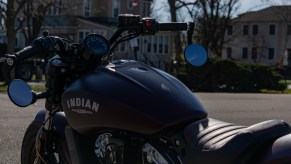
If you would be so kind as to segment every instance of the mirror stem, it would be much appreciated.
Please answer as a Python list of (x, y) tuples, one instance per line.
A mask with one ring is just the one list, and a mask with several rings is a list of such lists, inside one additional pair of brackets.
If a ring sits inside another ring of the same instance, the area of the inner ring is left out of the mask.
[(47, 97), (47, 93), (49, 92), (42, 92), (40, 93), (35, 93), (36, 99), (42, 99)]
[(189, 22), (188, 24), (187, 35), (188, 45), (192, 44), (192, 38), (194, 30), (195, 25), (194, 22)]
[(32, 100), (31, 104), (35, 103), (38, 99), (41, 99), (46, 98), (47, 94), (47, 92), (35, 93), (37, 92), (32, 91), (33, 96), (33, 100)]

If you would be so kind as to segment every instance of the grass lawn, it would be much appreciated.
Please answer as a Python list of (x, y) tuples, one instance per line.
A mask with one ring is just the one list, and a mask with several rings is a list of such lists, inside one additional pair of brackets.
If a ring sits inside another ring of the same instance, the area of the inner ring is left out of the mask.
[[(32, 90), (36, 92), (41, 92), (45, 91), (45, 86), (40, 84), (41, 85), (37, 84), (29, 84)], [(3, 84), (5, 83), (4, 82), (0, 82), (0, 92), (7, 92), (7, 90), (8, 86)]]
[(287, 89), (282, 91), (276, 90), (268, 90), (264, 89), (260, 91), (263, 93), (272, 93), (285, 94), (291, 94), (291, 89)]
[[(33, 84), (29, 84), (32, 90), (36, 92), (41, 92), (45, 91), (45, 86), (43, 84), (39, 84), (35, 83)], [(287, 89), (283, 91), (277, 90), (270, 90), (264, 89), (260, 91), (263, 93), (274, 93), (283, 94), (281, 93), (286, 94), (291, 94), (291, 89), (288, 89), (287, 87)], [(0, 82), (0, 92), (6, 92), (7, 90), (7, 86), (8, 88), (7, 84), (5, 87), (3, 82)], [(291, 85), (291, 80), (288, 80), (286, 81), (287, 85)]]

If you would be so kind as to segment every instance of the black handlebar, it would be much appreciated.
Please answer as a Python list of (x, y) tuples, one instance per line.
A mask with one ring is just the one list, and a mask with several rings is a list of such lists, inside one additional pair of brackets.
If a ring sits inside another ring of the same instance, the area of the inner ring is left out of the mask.
[(158, 30), (161, 31), (184, 31), (188, 29), (188, 23), (178, 23), (174, 22), (176, 23), (158, 23)]
[[(139, 21), (136, 17), (130, 16), (125, 16), (124, 19), (130, 19), (125, 21), (126, 23), (119, 25), (118, 28), (109, 40), (110, 45), (117, 44), (125, 40), (129, 40), (140, 35), (153, 35), (160, 31), (186, 31), (187, 29), (187, 34), (190, 35), (188, 39), (188, 43), (190, 43), (193, 32), (194, 22), (184, 23), (180, 23), (176, 22), (172, 23), (158, 23), (155, 19), (149, 18), (144, 18)], [(55, 44), (58, 44), (60, 48), (60, 53), (64, 53), (66, 51), (63, 44), (62, 38), (48, 36), (48, 32), (45, 31), (42, 38), (41, 36), (33, 41), (32, 46), (27, 47), (20, 51), (14, 54), (16, 55), (18, 61), (22, 61), (38, 54), (44, 53), (48, 55), (53, 48)], [(124, 31), (129, 31), (130, 35), (132, 35), (123, 40), (118, 40)], [(134, 17), (134, 21), (128, 21), (133, 19)], [(114, 45), (112, 49), (116, 46)]]
[(25, 47), (23, 50), (19, 51), (16, 53), (15, 54), (15, 55), (19, 61), (22, 61), (31, 57), (37, 54), (42, 52), (42, 45), (38, 42), (35, 41), (32, 45), (32, 46)]
[[(56, 44), (60, 47), (59, 48), (61, 54), (59, 55), (63, 55), (65, 52), (66, 51), (64, 47), (63, 40), (65, 40), (65, 39), (54, 36), (50, 36), (44, 35), (43, 36), (38, 38), (34, 40), (31, 46), (26, 47), (22, 50), (17, 52), (14, 54), (20, 62), (21, 61), (22, 61), (29, 58), (34, 56), (38, 54), (46, 54), (43, 56), (46, 56), (50, 54), (50, 52), (54, 51), (54, 47)], [(47, 31), (43, 32), (46, 33), (46, 32)]]
[(158, 26), (159, 31), (186, 31), (187, 29), (187, 37), (188, 45), (192, 44), (192, 38), (194, 30), (195, 25), (194, 22), (182, 23), (178, 23), (174, 22), (176, 23), (159, 23)]
[[(118, 44), (124, 41), (137, 37), (141, 35), (154, 35), (160, 31), (187, 31), (188, 39), (188, 44), (192, 42), (192, 36), (194, 28), (194, 22), (186, 23), (158, 23), (155, 19), (149, 18), (143, 18), (141, 21), (138, 17), (130, 16), (124, 16), (121, 23), (120, 22), (118, 28), (109, 40), (110, 46), (110, 54)], [(34, 40), (31, 46), (29, 46), (18, 52), (16, 52), (14, 58), (9, 57), (7, 58), (0, 58), (0, 63), (5, 62), (8, 64), (4, 64), (2, 71), (6, 72), (5, 76), (6, 82), (7, 81), (11, 81), (10, 77), (10, 73), (11, 69), (15, 64), (38, 54), (44, 54), (44, 56), (50, 55), (57, 51), (60, 56), (67, 56), (67, 54), (71, 55), (70, 50), (66, 50), (64, 44), (65, 39), (54, 36), (49, 36), (47, 31), (44, 31), (43, 36)], [(34, 102), (38, 99), (54, 96), (59, 94), (55, 93), (51, 94), (48, 90), (47, 92), (38, 93), (34, 93)], [(82, 48), (82, 44), (74, 44), (78, 46), (72, 46), (78, 49)], [(13, 59), (14, 63), (9, 64), (9, 58)], [(55, 49), (55, 45), (59, 45), (57, 49)], [(121, 35), (127, 31), (126, 35)], [(55, 101), (54, 97), (53, 99), (48, 101)], [(57, 85), (53, 87), (58, 87), (61, 85)], [(71, 51), (76, 55), (75, 51)], [(70, 43), (70, 46), (75, 45)], [(6, 78), (7, 76), (9, 79)]]

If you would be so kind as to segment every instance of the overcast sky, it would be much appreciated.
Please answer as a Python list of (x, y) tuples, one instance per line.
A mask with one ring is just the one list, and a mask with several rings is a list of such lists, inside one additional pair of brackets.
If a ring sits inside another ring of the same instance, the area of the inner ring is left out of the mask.
[[(259, 10), (263, 8), (267, 7), (271, 5), (280, 5), (285, 4), (291, 5), (291, 0), (240, 0), (240, 7), (236, 14), (240, 14), (249, 11), (254, 11)], [(155, 5), (155, 6), (160, 7), (162, 5), (163, 5), (167, 4), (167, 0), (153, 0)], [(7, 2), (7, 0), (0, 0), (1, 1)], [(190, 1), (192, 0), (187, 0)]]
[[(268, 7), (272, 5), (291, 5), (291, 0), (240, 0), (239, 2), (240, 6), (238, 10), (238, 11), (235, 12), (235, 16), (249, 11), (254, 11), (262, 9)], [(158, 20), (161, 21), (169, 21), (169, 15), (168, 10), (165, 6), (167, 6), (167, 0), (154, 0), (154, 11), (156, 8), (156, 10), (164, 6), (164, 7), (163, 10), (159, 10), (158, 14), (156, 14)], [(190, 1), (192, 0), (187, 0)]]
[(252, 11), (259, 10), (263, 8), (267, 7), (271, 4), (266, 4), (264, 3), (260, 0), (240, 0), (240, 8), (238, 12), (238, 14), (243, 13), (248, 11)]

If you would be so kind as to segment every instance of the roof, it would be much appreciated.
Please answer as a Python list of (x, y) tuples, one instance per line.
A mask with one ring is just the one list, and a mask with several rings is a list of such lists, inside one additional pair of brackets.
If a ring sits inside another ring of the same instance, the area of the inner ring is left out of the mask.
[[(43, 22), (42, 26), (47, 26), (54, 27), (58, 26), (59, 27), (72, 27), (77, 26), (76, 16), (68, 16), (60, 15), (58, 16), (45, 16)], [(18, 19), (16, 19), (15, 22), (15, 27), (19, 27), (22, 20)], [(32, 18), (30, 18), (30, 24), (32, 24)], [(26, 25), (25, 21), (24, 24), (25, 25)]]
[(234, 19), (234, 21), (249, 22), (254, 22), (252, 21), (260, 22), (258, 21), (265, 22), (273, 22), (285, 20), (290, 20), (291, 22), (291, 6), (287, 5), (283, 5), (285, 6), (272, 6), (265, 8), (261, 10), (255, 11), (247, 12), (238, 16), (238, 17)]
[(100, 24), (106, 26), (117, 26), (117, 18), (107, 17), (84, 17), (78, 16), (79, 19), (85, 20), (96, 24)]
[(43, 26), (54, 26), (52, 27), (56, 26), (63, 27), (73, 26), (77, 26), (77, 24), (76, 17), (72, 16), (66, 16), (61, 15), (57, 16), (45, 16), (43, 23)]
[[(96, 17), (89, 17), (87, 18), (79, 16), (73, 16), (60, 15), (56, 16), (46, 16), (44, 17), (43, 26), (50, 27), (73, 27), (77, 26), (78, 22), (78, 19), (93, 23), (93, 24), (97, 24), (105, 26), (117, 26), (117, 18)], [(16, 20), (16, 27), (18, 27), (20, 23), (20, 21), (18, 20)]]

